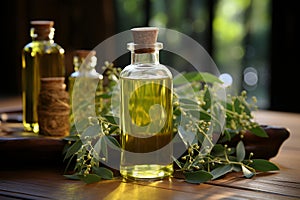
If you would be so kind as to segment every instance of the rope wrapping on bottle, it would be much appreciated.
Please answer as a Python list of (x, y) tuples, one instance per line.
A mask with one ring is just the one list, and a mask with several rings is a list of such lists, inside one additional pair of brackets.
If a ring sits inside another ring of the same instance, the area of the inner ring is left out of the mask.
[(64, 83), (64, 77), (51, 77), (47, 78), (41, 78), (41, 89), (39, 94), (38, 109), (39, 134), (43, 135), (54, 136), (65, 136), (69, 134), (69, 130), (70, 126), (69, 119), (70, 108), (69, 101), (69, 95), (66, 90), (66, 86)]

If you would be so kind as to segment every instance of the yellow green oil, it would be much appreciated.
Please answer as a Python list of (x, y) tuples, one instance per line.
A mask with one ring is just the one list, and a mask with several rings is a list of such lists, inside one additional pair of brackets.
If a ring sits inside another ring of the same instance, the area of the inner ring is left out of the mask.
[(60, 46), (56, 44), (52, 44), (48, 41), (35, 41), (25, 46), (22, 53), (22, 94), (23, 116), (23, 124), (25, 131), (35, 132), (39, 132), (38, 119), (37, 111), (39, 91), (40, 91), (40, 79), (43, 77), (64, 77), (65, 75), (64, 50)]
[(137, 79), (120, 77), (121, 93), (121, 102), (120, 111), (121, 115), (120, 119), (121, 135), (121, 144), (122, 148), (121, 159), (120, 172), (125, 179), (160, 179), (169, 176), (173, 173), (173, 169), (171, 157), (173, 149), (171, 142), (173, 135), (172, 116), (173, 118), (172, 103), (172, 80), (168, 77), (149, 79)]

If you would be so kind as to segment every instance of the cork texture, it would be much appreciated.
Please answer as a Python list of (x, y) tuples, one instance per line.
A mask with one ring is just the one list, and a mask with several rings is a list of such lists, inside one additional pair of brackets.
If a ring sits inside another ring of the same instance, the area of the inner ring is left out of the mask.
[(159, 29), (156, 27), (137, 27), (139, 28), (135, 28), (131, 29), (133, 37), (133, 42), (136, 44), (155, 44), (157, 40), (158, 34)]
[(54, 21), (48, 20), (34, 20), (30, 21), (31, 26), (37, 28), (52, 28), (54, 25)]
[(81, 58), (86, 58), (88, 56), (94, 56), (96, 55), (96, 51), (94, 50), (89, 50), (79, 49), (81, 50), (75, 50), (73, 53), (75, 54), (73, 55)]

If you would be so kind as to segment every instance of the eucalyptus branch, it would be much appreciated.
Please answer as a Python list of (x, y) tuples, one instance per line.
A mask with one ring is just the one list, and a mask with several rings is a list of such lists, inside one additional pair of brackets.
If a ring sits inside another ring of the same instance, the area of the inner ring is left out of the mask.
[[(228, 95), (224, 101), (216, 98), (216, 90), (222, 83), (218, 78), (208, 73), (192, 72), (174, 78), (174, 84), (176, 87), (173, 94), (173, 119), (174, 135), (179, 133), (178, 126), (181, 125), (181, 131), (189, 131), (193, 133), (198, 140), (191, 143), (188, 141), (184, 141), (187, 146), (186, 152), (178, 159), (173, 157), (174, 163), (178, 165), (179, 169), (184, 175), (187, 182), (196, 183), (200, 183), (216, 179), (224, 175), (233, 171), (241, 171), (246, 178), (250, 178), (256, 174), (256, 170), (270, 171), (280, 169), (275, 165), (267, 160), (259, 159), (252, 159), (253, 154), (250, 154), (248, 158), (245, 158), (245, 148), (242, 140), (244, 131), (251, 130), (252, 133), (258, 136), (267, 137), (267, 135), (253, 119), (252, 109), (257, 109), (256, 102), (256, 98), (252, 96), (252, 103), (247, 102), (247, 93), (243, 90), (240, 95), (234, 96)], [(105, 62), (105, 65), (102, 67), (109, 82), (103, 88), (103, 92), (96, 97), (103, 100), (103, 104), (96, 118), (90, 118), (81, 121), (84, 125), (82, 130), (76, 130), (73, 125), (70, 136), (65, 138), (68, 142), (64, 150), (64, 160), (68, 162), (65, 172), (65, 176), (69, 178), (82, 180), (88, 183), (95, 182), (105, 179), (112, 179), (114, 176), (110, 168), (104, 166), (100, 162), (107, 159), (107, 146), (104, 141), (105, 136), (115, 144), (120, 146), (119, 141), (114, 137), (120, 135), (119, 126), (117, 122), (118, 118), (112, 116), (110, 112), (111, 100), (114, 85), (117, 83), (121, 69), (114, 66), (113, 63)], [(236, 147), (228, 147), (227, 144), (235, 135), (240, 135), (238, 143)], [(213, 141), (212, 135), (216, 130), (220, 136), (218, 141)], [(71, 174), (66, 174), (71, 165), (73, 160), (75, 163)], [(225, 119), (224, 125), (218, 118), (220, 114), (224, 115)], [(194, 92), (192, 97), (187, 91), (191, 86)], [(184, 116), (186, 120), (180, 124), (181, 116)]]

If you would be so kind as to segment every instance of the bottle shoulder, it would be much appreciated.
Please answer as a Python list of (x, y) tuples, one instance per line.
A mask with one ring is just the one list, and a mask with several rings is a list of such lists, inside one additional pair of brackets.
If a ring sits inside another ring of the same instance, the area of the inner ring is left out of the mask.
[(100, 74), (95, 70), (77, 70), (79, 71), (74, 71), (74, 72), (70, 74), (70, 77), (74, 78), (79, 77), (91, 78), (96, 79), (102, 79), (103, 77), (104, 76)]
[(64, 48), (60, 45), (54, 42), (46, 41), (33, 41), (28, 43), (23, 47), (23, 51), (28, 52), (41, 52), (45, 51), (50, 52), (59, 52), (60, 54), (64, 54), (65, 52)]
[(120, 76), (122, 78), (139, 78), (143, 79), (143, 78), (147, 79), (166, 78), (173, 78), (171, 71), (164, 65), (162, 64), (140, 64), (134, 65), (136, 64), (132, 64), (127, 66), (121, 71)]

